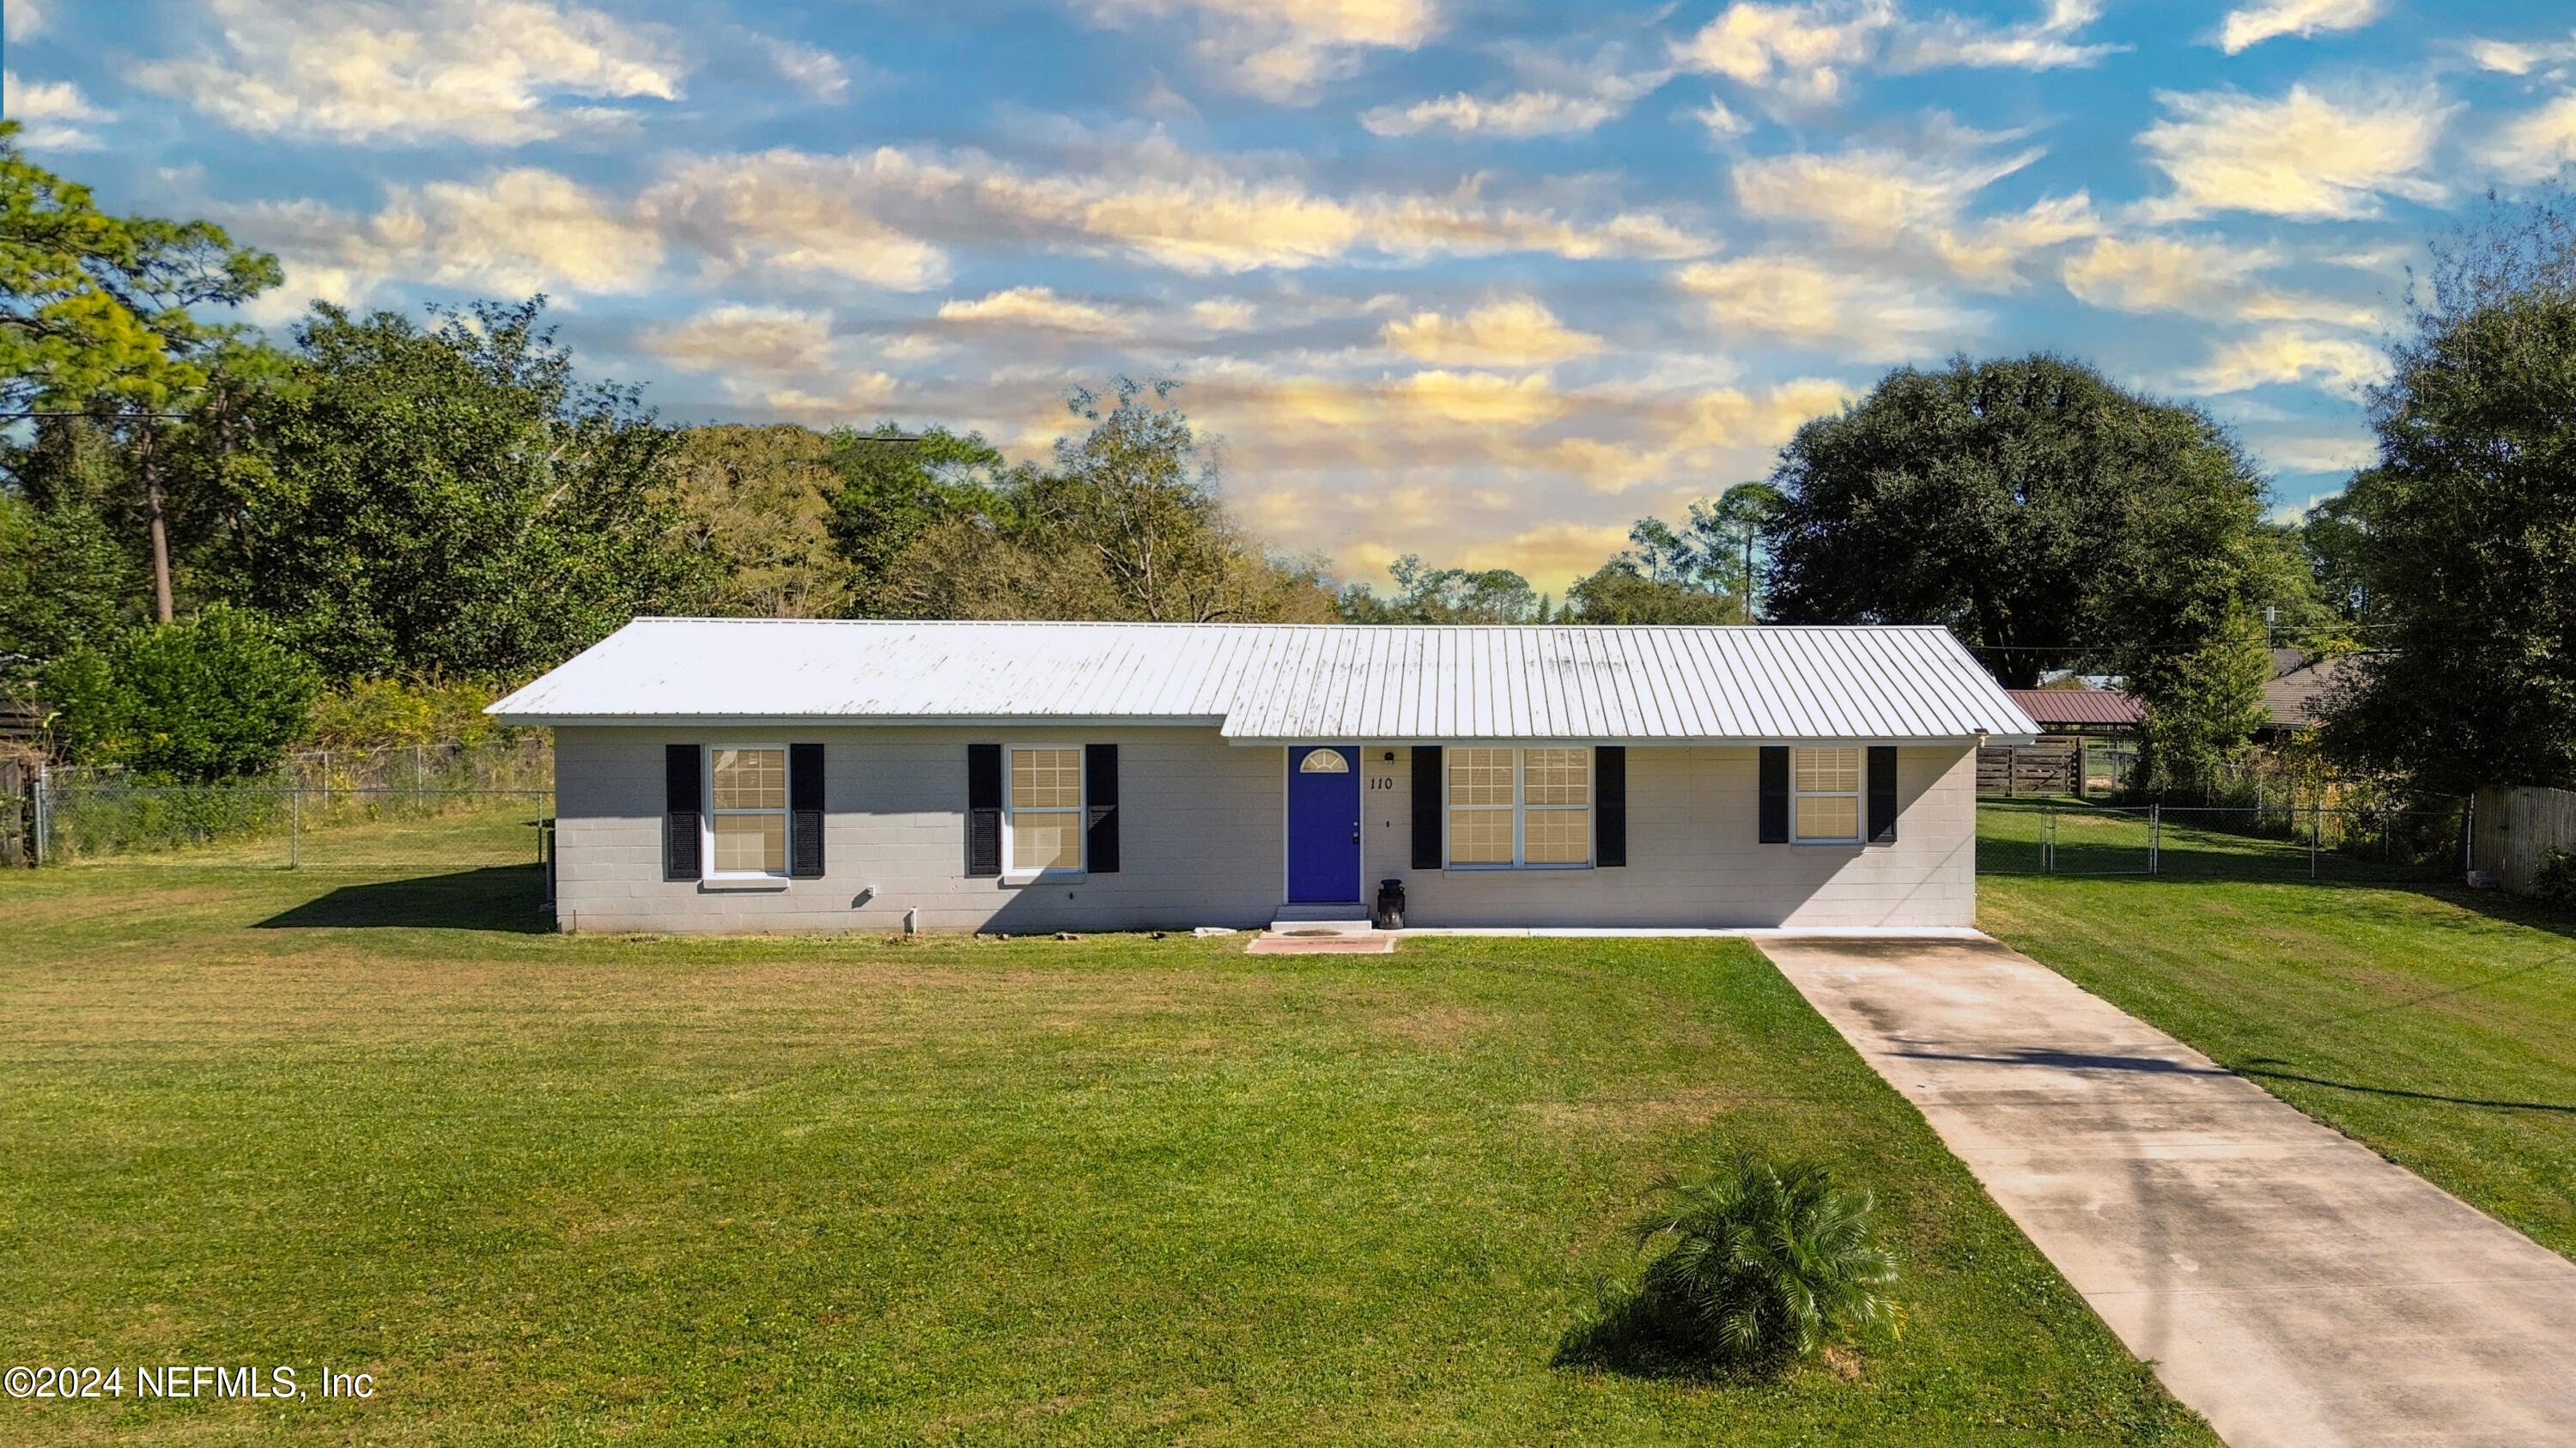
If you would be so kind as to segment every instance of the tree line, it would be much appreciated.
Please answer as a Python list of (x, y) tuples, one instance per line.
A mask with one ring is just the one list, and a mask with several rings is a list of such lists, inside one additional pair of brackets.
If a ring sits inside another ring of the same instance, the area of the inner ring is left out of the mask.
[(1800, 427), (1767, 477), (1712, 491), (1679, 521), (1636, 520), (1627, 547), (1555, 598), (1515, 572), (1398, 559), (1383, 592), (1269, 548), (1228, 511), (1219, 458), (1163, 382), (1119, 380), (1069, 396), (1065, 433), (1046, 460), (1014, 462), (971, 432), (671, 425), (634, 389), (580, 377), (537, 297), (408, 314), (314, 305), (279, 344), (198, 316), (278, 286), (278, 263), (208, 223), (107, 216), (83, 187), (35, 167), (0, 126), (0, 563), (0, 689), (47, 709), (58, 746), (80, 760), (193, 779), (259, 771), (311, 721), (314, 696), (401, 680), (510, 684), (557, 664), (637, 614), (1396, 623), (1934, 622), (1948, 626), (2009, 686), (2076, 673), (2114, 675), (2145, 700), (2148, 771), (2178, 781), (2227, 761), (2258, 726), (2272, 646), (2364, 655), (2322, 736), (2345, 767), (2436, 789), (2482, 780), (2576, 784), (2568, 407), (2576, 376), (2576, 244), (2563, 198), (2502, 205), (2443, 246), (2388, 383), (2370, 398), (2380, 458), (2299, 525), (2267, 523), (2268, 479), (2206, 412), (2125, 389), (2078, 360), (2047, 354), (1895, 369), (1860, 400)]

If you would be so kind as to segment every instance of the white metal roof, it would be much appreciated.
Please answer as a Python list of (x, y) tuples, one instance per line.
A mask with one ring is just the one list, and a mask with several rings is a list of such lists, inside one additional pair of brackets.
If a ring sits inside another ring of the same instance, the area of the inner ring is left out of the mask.
[(1236, 742), (1573, 739), (1666, 741), (2012, 739), (2035, 735), (2036, 726), (1946, 630), (1932, 626), (1387, 626), (871, 621), (641, 618), (488, 710), (511, 724), (1116, 722), (1214, 725)]

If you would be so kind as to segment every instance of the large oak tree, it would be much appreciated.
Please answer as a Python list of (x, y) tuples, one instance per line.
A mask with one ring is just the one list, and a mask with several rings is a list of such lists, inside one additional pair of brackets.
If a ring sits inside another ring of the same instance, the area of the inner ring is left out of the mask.
[(2279, 534), (2261, 526), (2267, 485), (2228, 435), (2204, 413), (2138, 396), (2063, 357), (2044, 354), (1892, 372), (1863, 400), (1799, 429), (1772, 478), (1782, 501), (1763, 529), (1771, 560), (1766, 612), (1779, 622), (1921, 622), (1947, 625), (2010, 687), (2032, 687), (2047, 670), (2074, 667), (2122, 674), (2149, 707), (2150, 775), (2187, 778), (2234, 751), (2261, 722), (2260, 689), (2267, 668), (2263, 607), (2306, 586)]

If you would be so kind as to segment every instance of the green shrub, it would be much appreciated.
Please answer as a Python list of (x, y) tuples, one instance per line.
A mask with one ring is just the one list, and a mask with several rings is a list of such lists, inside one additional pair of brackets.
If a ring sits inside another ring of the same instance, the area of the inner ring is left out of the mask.
[(1898, 1331), (1900, 1308), (1887, 1292), (1898, 1276), (1894, 1257), (1875, 1241), (1872, 1195), (1840, 1186), (1827, 1166), (1806, 1159), (1778, 1164), (1745, 1152), (1700, 1178), (1658, 1183), (1669, 1201), (1635, 1227), (1640, 1250), (1654, 1254), (1635, 1279), (1612, 1284), (1559, 1347), (1558, 1363), (1645, 1372), (1776, 1371), (1872, 1330)]
[(369, 749), (455, 742), (471, 746), (485, 743), (504, 733), (482, 710), (500, 696), (502, 691), (481, 681), (360, 679), (321, 695), (314, 701), (304, 741), (324, 750)]
[(45, 695), (60, 714), (59, 735), (66, 749), (81, 763), (121, 767), (143, 776), (198, 782), (260, 774), (274, 767), (286, 747), (302, 733), (319, 680), (313, 665), (287, 648), (258, 615), (216, 604), (182, 621), (127, 630), (102, 649), (80, 647), (49, 664), (43, 677)]
[(2563, 910), (2576, 908), (2576, 854), (2563, 849), (2553, 849), (2543, 859), (2534, 874), (2532, 888), (2533, 898), (2546, 905)]

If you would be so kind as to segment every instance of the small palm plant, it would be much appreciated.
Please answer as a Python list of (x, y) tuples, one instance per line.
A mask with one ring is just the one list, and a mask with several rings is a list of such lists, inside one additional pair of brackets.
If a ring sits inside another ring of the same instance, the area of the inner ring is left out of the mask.
[(1875, 1241), (1871, 1193), (1842, 1187), (1824, 1164), (1807, 1160), (1779, 1163), (1741, 1152), (1705, 1176), (1656, 1184), (1669, 1199), (1634, 1228), (1642, 1251), (1656, 1252), (1634, 1282), (1616, 1285), (1559, 1348), (1558, 1362), (1638, 1370), (1779, 1368), (1875, 1329), (1894, 1335), (1901, 1327), (1901, 1310), (1888, 1293), (1898, 1274), (1893, 1256)]

